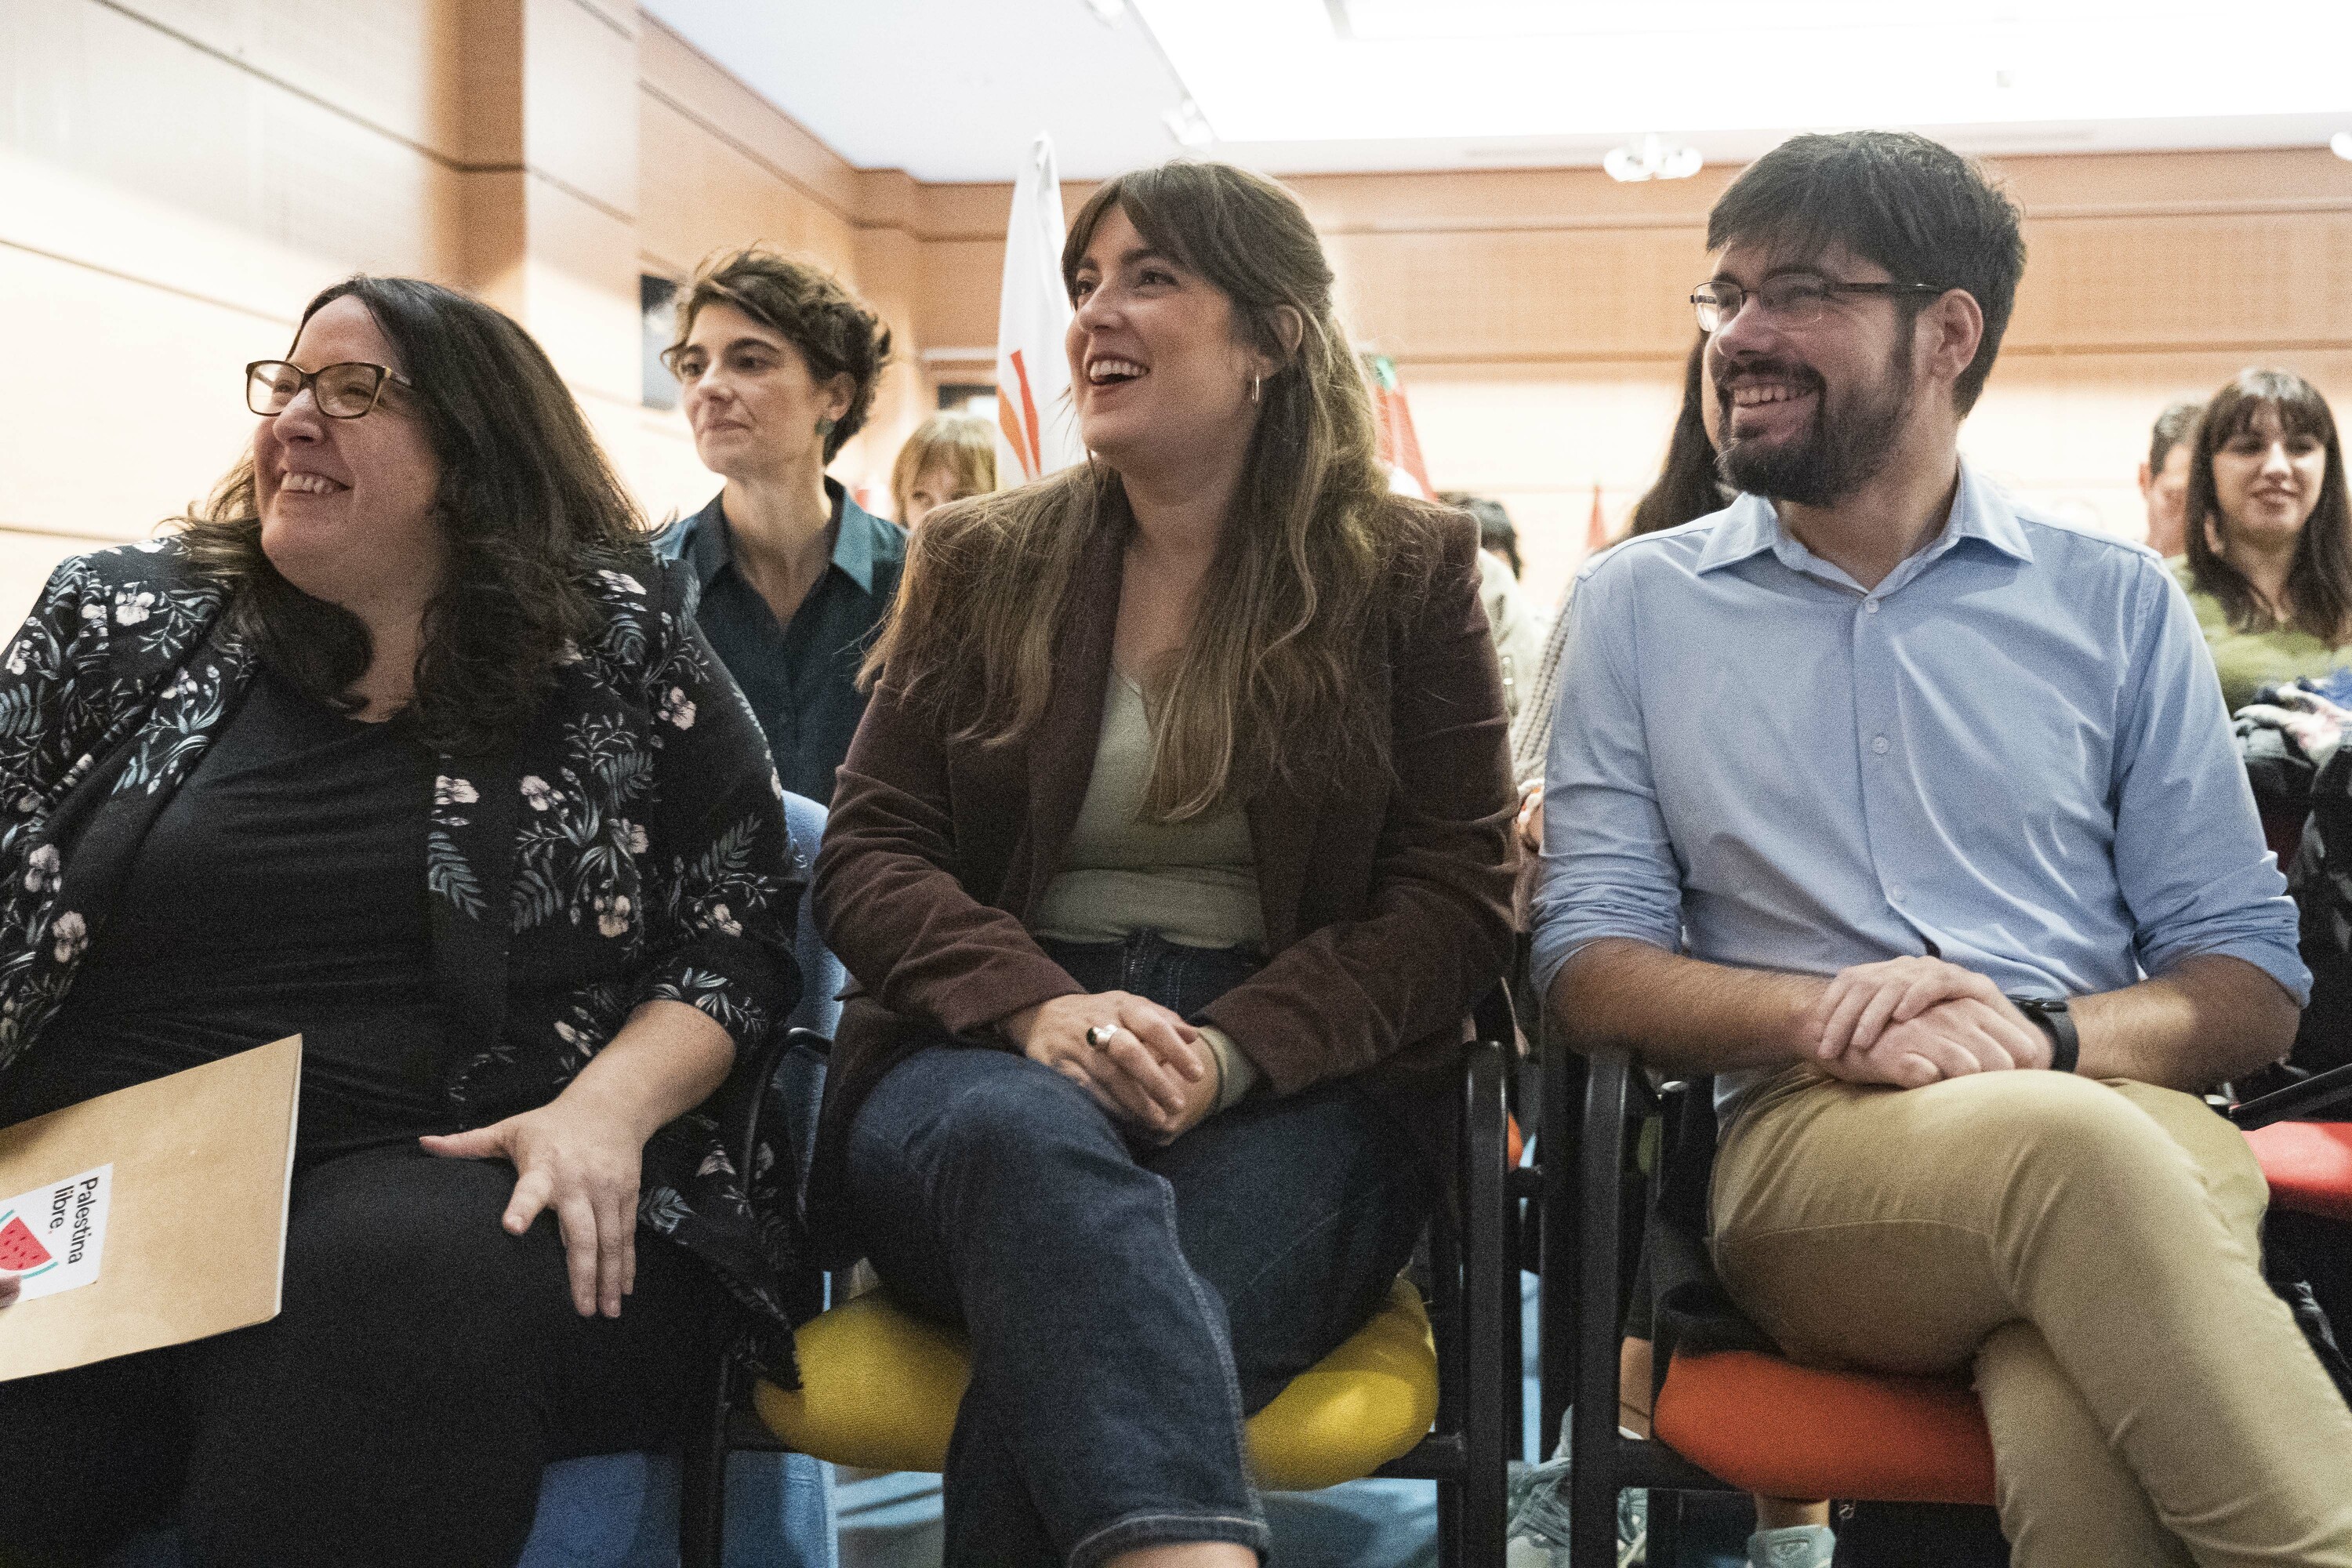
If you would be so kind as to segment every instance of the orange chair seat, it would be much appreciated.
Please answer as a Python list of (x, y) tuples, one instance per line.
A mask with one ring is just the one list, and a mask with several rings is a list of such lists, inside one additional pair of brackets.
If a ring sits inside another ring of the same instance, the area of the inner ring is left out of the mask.
[(2273, 1203), (2279, 1207), (2352, 1222), (2352, 1122), (2309, 1122), (2282, 1121), (2254, 1130), (2246, 1135), (2269, 1184)]
[(1992, 1504), (1995, 1466), (1989, 1434), (1974, 1394), (1959, 1383), (1928, 1378), (1822, 1371), (1756, 1352), (1725, 1352), (1675, 1357), (1656, 1402), (1653, 1425), (1657, 1436), (1686, 1459), (1743, 1490), (1784, 1499), (1846, 1499), (1878, 1501)]

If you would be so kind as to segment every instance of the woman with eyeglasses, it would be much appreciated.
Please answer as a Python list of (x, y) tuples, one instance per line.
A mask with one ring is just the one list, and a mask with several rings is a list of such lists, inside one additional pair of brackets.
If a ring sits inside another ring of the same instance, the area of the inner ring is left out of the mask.
[(541, 1468), (552, 1458), (675, 1443), (721, 1350), (749, 1327), (789, 1377), (790, 1155), (739, 1172), (718, 1135), (719, 1108), (753, 1089), (735, 1069), (796, 995), (789, 947), (797, 881), (765, 744), (687, 613), (683, 574), (664, 568), (554, 368), (518, 325), (485, 305), (425, 282), (356, 278), (314, 299), (285, 358), (247, 367), (251, 449), (172, 536), (65, 563), (1, 661), (0, 1122), (13, 1122), (295, 1033), (305, 1047), (280, 1316), (234, 1333), (0, 1386), (0, 1554), (25, 1564), (99, 1563), (131, 1533), (174, 1521), (189, 1568), (512, 1564), (531, 1529)]

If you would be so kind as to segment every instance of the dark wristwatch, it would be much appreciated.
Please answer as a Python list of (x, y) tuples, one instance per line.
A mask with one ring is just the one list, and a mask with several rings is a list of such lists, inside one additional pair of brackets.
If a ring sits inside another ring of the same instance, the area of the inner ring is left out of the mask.
[(2073, 1074), (2079, 1061), (2079, 1033), (2071, 1015), (2069, 1000), (2012, 995), (2007, 998), (2050, 1037), (2053, 1045), (2052, 1070)]

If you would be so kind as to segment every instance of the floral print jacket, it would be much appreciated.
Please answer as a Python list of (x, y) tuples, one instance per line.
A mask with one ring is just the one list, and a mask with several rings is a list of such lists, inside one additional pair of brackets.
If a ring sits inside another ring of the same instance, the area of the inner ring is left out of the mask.
[[(752, 1050), (792, 1008), (800, 986), (790, 947), (804, 864), (788, 841), (779, 787), (758, 725), (686, 611), (687, 574), (646, 556), (629, 569), (599, 572), (593, 590), (607, 618), (592, 644), (569, 650), (551, 695), (523, 734), (502, 754), (440, 758), (425, 838), (434, 980), (451, 1033), (446, 1092), (457, 1126), (479, 1126), (551, 1101), (644, 1000), (667, 998), (696, 1006), (730, 1030), (743, 1066), (712, 1100), (664, 1129), (646, 1146), (639, 1215), (707, 1261), (751, 1315), (755, 1353), (772, 1373), (791, 1378), (790, 1323), (812, 1309), (786, 1117), (764, 1117), (776, 1140), (738, 1172), (719, 1133), (752, 1092)], [(60, 566), (0, 662), (0, 1080), (39, 1040), (109, 913), (148, 827), (233, 712), (257, 665), (254, 648), (226, 625), (226, 591), (169, 539), (78, 556)]]

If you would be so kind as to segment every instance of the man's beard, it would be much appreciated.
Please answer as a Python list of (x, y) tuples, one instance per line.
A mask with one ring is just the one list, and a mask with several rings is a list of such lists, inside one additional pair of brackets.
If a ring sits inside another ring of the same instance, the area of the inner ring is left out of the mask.
[(1845, 396), (1833, 409), (1823, 380), (1810, 368), (1782, 361), (1752, 362), (1738, 368), (1772, 374), (1814, 391), (1814, 409), (1808, 428), (1796, 437), (1769, 447), (1732, 437), (1732, 411), (1727, 399), (1722, 409), (1725, 437), (1717, 467), (1726, 481), (1742, 491), (1802, 506), (1834, 506), (1876, 476), (1891, 458), (1895, 438), (1908, 416), (1914, 388), (1908, 369), (1909, 343), (1903, 341), (1889, 359), (1880, 384)]

